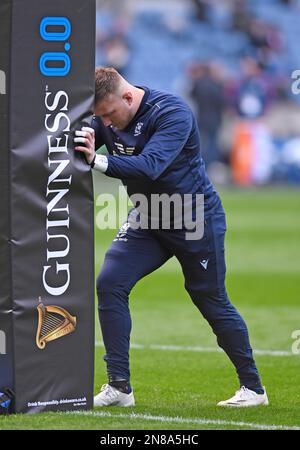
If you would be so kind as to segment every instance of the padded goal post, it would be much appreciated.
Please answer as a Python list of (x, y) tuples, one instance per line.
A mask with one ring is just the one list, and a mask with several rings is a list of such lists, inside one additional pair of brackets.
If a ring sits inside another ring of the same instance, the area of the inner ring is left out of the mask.
[(15, 393), (14, 412), (31, 412), (91, 409), (93, 402), (94, 338), (94, 264), (93, 191), (91, 170), (82, 155), (74, 152), (74, 131), (90, 124), (94, 97), (95, 43), (95, 0), (0, 0), (0, 215), (0, 391), (8, 387)]

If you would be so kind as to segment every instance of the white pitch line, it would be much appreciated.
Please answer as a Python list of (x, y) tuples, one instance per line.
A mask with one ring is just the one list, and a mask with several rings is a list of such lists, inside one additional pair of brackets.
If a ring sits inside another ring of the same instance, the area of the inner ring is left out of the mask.
[[(224, 351), (220, 348), (211, 347), (191, 346), (166, 345), (159, 345), (153, 344), (149, 345), (135, 344), (134, 343), (129, 346), (133, 349), (149, 350), (172, 351), (181, 351), (198, 352), (219, 353)], [(268, 356), (276, 356), (281, 357), (292, 356), (296, 356), (292, 352), (277, 350), (264, 350), (254, 349), (253, 353), (257, 355)], [(100, 340), (95, 342), (96, 347), (102, 347), (105, 345)]]
[(157, 416), (142, 414), (133, 413), (127, 414), (114, 414), (107, 412), (79, 411), (75, 411), (66, 413), (66, 414), (71, 415), (75, 414), (78, 415), (90, 416), (94, 417), (123, 418), (130, 420), (134, 419), (138, 420), (155, 421), (167, 423), (189, 424), (204, 425), (217, 425), (239, 427), (244, 427), (265, 430), (300, 430), (300, 426), (272, 425), (252, 423), (252, 422), (231, 421), (208, 419), (198, 419), (177, 417)]

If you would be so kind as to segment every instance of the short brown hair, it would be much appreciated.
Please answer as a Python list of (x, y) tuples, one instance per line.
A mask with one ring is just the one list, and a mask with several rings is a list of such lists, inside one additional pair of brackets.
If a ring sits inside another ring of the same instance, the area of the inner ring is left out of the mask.
[(101, 101), (107, 96), (116, 92), (120, 84), (121, 78), (120, 74), (112, 67), (103, 68), (105, 67), (97, 67), (95, 73), (95, 104)]

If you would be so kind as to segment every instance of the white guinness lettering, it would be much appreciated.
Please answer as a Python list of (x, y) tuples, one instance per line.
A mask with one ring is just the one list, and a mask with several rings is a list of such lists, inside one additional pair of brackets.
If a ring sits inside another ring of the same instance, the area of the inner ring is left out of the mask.
[[(47, 201), (46, 238), (47, 236), (47, 265), (44, 265), (43, 272), (43, 283), (44, 287), (48, 293), (54, 296), (58, 296), (64, 294), (68, 288), (70, 283), (70, 266), (66, 259), (70, 251), (70, 241), (68, 235), (70, 224), (70, 216), (68, 200), (68, 195), (72, 180), (72, 175), (66, 174), (70, 162), (68, 148), (69, 135), (63, 132), (70, 132), (70, 126), (71, 122), (67, 114), (68, 110), (69, 99), (67, 93), (63, 91), (58, 91), (55, 95), (50, 92), (46, 92), (45, 99), (45, 105), (48, 113), (45, 116), (45, 127), (47, 131), (54, 134), (47, 135), (48, 161), (48, 166), (51, 171), (48, 178), (46, 193)], [(60, 137), (56, 137), (59, 133)]]

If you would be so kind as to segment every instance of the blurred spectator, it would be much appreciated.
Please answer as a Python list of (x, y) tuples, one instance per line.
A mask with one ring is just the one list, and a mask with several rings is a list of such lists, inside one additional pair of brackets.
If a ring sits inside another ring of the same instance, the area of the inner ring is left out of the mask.
[(241, 61), (242, 76), (235, 86), (235, 102), (237, 110), (241, 118), (236, 124), (233, 133), (231, 160), (233, 179), (236, 184), (246, 185), (267, 183), (270, 179), (272, 171), (273, 155), (274, 150), (272, 142), (272, 138), (268, 128), (265, 123), (261, 120), (265, 113), (267, 105), (275, 98), (273, 87), (260, 64), (252, 58), (248, 57)]
[(248, 32), (249, 27), (250, 15), (247, 2), (244, 0), (236, 0), (233, 2), (232, 17), (232, 28), (236, 31), (244, 32)]
[(190, 94), (195, 104), (197, 117), (200, 130), (201, 141), (203, 157), (208, 167), (213, 162), (218, 161), (220, 157), (220, 153), (218, 143), (218, 137), (222, 119), (222, 115), (224, 104), (223, 91), (223, 87), (218, 76), (217, 66), (211, 64), (195, 63), (190, 70), (190, 75), (192, 83)]
[(280, 0), (281, 3), (286, 6), (289, 7), (293, 6), (295, 4), (295, 0)]
[(179, 39), (177, 40), (184, 39), (189, 36), (189, 23), (187, 19), (183, 16), (178, 14), (174, 14), (166, 13), (163, 18), (162, 23), (165, 28), (173, 37)]
[(126, 76), (126, 72), (128, 65), (130, 57), (130, 51), (128, 46), (124, 38), (120, 35), (116, 35), (106, 40), (102, 48), (103, 53), (104, 65), (114, 67), (122, 76)]
[(266, 24), (262, 21), (255, 18), (256, 19), (252, 19), (249, 23), (249, 26), (247, 31), (251, 44), (257, 49), (268, 46), (267, 31), (268, 29)]
[[(167, 0), (163, 2), (145, 0), (141, 2), (118, 0), (97, 0), (97, 64), (114, 66), (123, 74), (138, 83), (155, 86), (161, 90), (166, 90), (188, 96), (193, 100), (199, 123), (204, 157), (212, 172), (216, 168), (229, 169), (221, 164), (236, 161), (233, 178), (238, 184), (265, 183), (270, 177), (270, 159), (274, 162), (273, 143), (278, 152), (283, 152), (284, 143), (292, 137), (299, 138), (300, 95), (291, 95), (291, 72), (299, 67), (299, 53), (297, 49), (297, 37), (300, 12), (300, 0), (269, 0), (265, 2), (254, 0)], [(194, 64), (189, 73), (191, 88), (186, 84), (186, 66), (195, 60), (208, 61), (207, 64)], [(228, 75), (226, 82), (210, 62), (218, 60)], [(230, 158), (234, 146), (236, 158)], [(131, 47), (135, 57), (131, 59)], [(240, 128), (235, 128), (236, 121)]]

